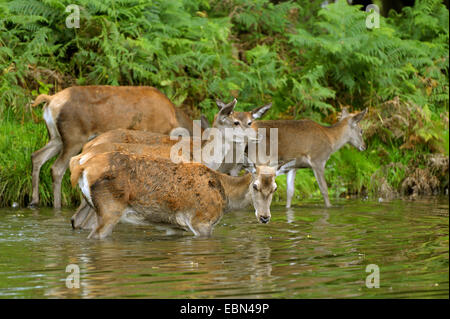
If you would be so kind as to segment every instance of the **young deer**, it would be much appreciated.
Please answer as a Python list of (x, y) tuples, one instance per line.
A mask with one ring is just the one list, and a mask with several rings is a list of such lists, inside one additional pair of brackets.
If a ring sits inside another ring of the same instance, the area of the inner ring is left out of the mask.
[(30, 207), (39, 206), (39, 175), (42, 165), (54, 156), (60, 154), (52, 167), (54, 208), (61, 208), (61, 182), (69, 163), (70, 158), (78, 153), (86, 142), (93, 137), (104, 132), (119, 128), (148, 131), (167, 134), (173, 129), (182, 125), (192, 132), (192, 123), (182, 111), (174, 106), (166, 96), (153, 87), (101, 86), (75, 86), (63, 90), (52, 96), (42, 94), (37, 97), (33, 106), (46, 102), (43, 115), (51, 140), (41, 149), (31, 154), (33, 167), (32, 178), (33, 193)]
[(97, 223), (88, 237), (101, 239), (108, 236), (121, 218), (132, 218), (137, 220), (166, 225), (185, 230), (189, 230), (197, 236), (210, 236), (214, 225), (218, 223), (224, 213), (230, 210), (245, 208), (250, 202), (254, 205), (256, 218), (263, 224), (270, 221), (270, 205), (273, 193), (276, 189), (275, 176), (275, 168), (265, 166), (257, 167), (256, 173), (237, 177), (232, 177), (207, 168), (205, 165), (196, 163), (173, 163), (170, 159), (119, 152), (110, 152), (95, 155), (71, 171), (72, 186), (78, 183), (84, 197), (91, 207), (95, 208)]
[[(324, 177), (324, 170), (327, 161), (332, 154), (348, 143), (363, 152), (366, 148), (362, 134), (362, 130), (358, 124), (362, 119), (368, 110), (367, 109), (355, 115), (350, 115), (345, 109), (342, 113), (340, 121), (329, 127), (320, 125), (310, 120), (279, 120), (259, 121), (253, 122), (253, 129), (266, 128), (266, 141), (269, 141), (270, 128), (278, 128), (278, 161), (281, 163), (292, 162), (288, 168), (282, 169), (277, 172), (278, 175), (287, 173), (287, 200), (286, 207), (290, 207), (295, 188), (294, 183), (297, 169), (306, 168), (312, 168), (314, 174), (327, 207), (331, 207), (328, 195), (328, 191), (327, 184)], [(251, 158), (254, 163), (258, 163), (257, 159)]]
[[(213, 127), (220, 128), (218, 129), (232, 127), (244, 131), (252, 128), (253, 121), (263, 116), (271, 107), (273, 103), (270, 103), (256, 108), (251, 111), (245, 112), (235, 112), (233, 111), (226, 117), (221, 118), (216, 116), (214, 120)], [(228, 163), (224, 162), (216, 169), (221, 172), (229, 174), (233, 176), (237, 176), (243, 167), (245, 161), (243, 157), (248, 143), (233, 143), (231, 148), (233, 153), (234, 159)], [(226, 110), (227, 104), (219, 100), (216, 103), (219, 109), (219, 114)], [(207, 122), (201, 124), (205, 127), (207, 127)]]

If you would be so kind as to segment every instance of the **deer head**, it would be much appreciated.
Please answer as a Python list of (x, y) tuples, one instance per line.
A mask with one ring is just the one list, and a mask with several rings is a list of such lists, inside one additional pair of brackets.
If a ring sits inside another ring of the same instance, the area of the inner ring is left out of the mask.
[(213, 126), (220, 129), (226, 127), (235, 129), (234, 131), (239, 135), (246, 136), (251, 139), (254, 139), (253, 134), (249, 133), (246, 134), (244, 133), (239, 134), (239, 132), (244, 132), (252, 127), (253, 121), (263, 116), (271, 107), (272, 103), (265, 105), (256, 108), (251, 111), (245, 112), (235, 112), (234, 108), (237, 102), (235, 98), (231, 103), (226, 104), (219, 100), (215, 101), (220, 111), (216, 116)]
[(348, 137), (348, 143), (349, 143), (356, 148), (361, 151), (363, 151), (366, 149), (366, 145), (364, 141), (362, 133), (364, 133), (363, 132), (359, 124), (359, 123), (363, 118), (367, 112), (367, 107), (365, 110), (355, 115), (347, 115), (348, 121), (348, 126), (349, 130)]
[(277, 190), (277, 185), (275, 181), (276, 168), (268, 166), (257, 166), (255, 171), (252, 174), (252, 181), (250, 185), (250, 189), (253, 206), (255, 210), (255, 214), (257, 219), (260, 223), (269, 223), (271, 216), (270, 207), (272, 199), (273, 193)]

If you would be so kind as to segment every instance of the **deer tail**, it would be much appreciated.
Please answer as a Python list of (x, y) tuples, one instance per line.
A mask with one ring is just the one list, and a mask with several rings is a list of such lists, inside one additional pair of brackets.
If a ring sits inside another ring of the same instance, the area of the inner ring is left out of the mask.
[(32, 105), (32, 107), (35, 107), (40, 104), (44, 102), (48, 103), (52, 100), (52, 96), (45, 94), (40, 94), (35, 100)]
[(80, 161), (80, 155), (79, 155), (71, 158), (70, 163), (70, 168), (71, 174), (70, 179), (72, 187), (74, 187), (76, 186), (81, 175), (84, 169), (84, 166), (80, 164), (79, 159)]

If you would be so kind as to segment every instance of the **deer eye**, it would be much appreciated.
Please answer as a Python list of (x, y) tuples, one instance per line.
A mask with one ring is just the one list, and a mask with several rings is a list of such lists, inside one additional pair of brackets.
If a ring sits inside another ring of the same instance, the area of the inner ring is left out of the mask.
[(246, 124), (248, 124), (249, 127), (252, 123), (252, 121), (250, 121)]
[(239, 121), (234, 121), (234, 125), (237, 125), (235, 126), (239, 125)]

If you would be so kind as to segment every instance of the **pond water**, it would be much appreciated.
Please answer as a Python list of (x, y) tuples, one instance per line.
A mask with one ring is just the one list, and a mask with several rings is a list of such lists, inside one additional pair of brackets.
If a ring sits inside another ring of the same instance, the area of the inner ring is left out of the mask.
[[(111, 238), (102, 241), (86, 239), (88, 232), (71, 230), (70, 218), (75, 209), (65, 209), (59, 212), (48, 209), (0, 209), (0, 298), (449, 298), (449, 198), (432, 198), (413, 201), (372, 202), (356, 200), (334, 200), (335, 207), (325, 210), (322, 201), (308, 202), (289, 210), (273, 202), (271, 223), (265, 225), (258, 224), (252, 210), (227, 213), (216, 227), (210, 239), (195, 238), (191, 234), (167, 236), (165, 232), (152, 226), (139, 226), (128, 224), (117, 224)], [(80, 270), (80, 288), (66, 288), (66, 266), (76, 264)], [(366, 288), (366, 266), (370, 264), (378, 265), (380, 288)]]

